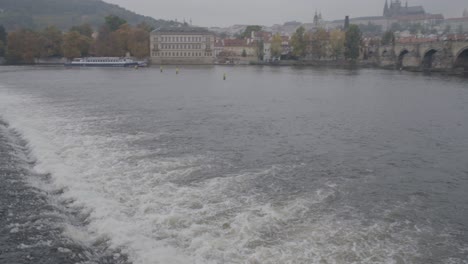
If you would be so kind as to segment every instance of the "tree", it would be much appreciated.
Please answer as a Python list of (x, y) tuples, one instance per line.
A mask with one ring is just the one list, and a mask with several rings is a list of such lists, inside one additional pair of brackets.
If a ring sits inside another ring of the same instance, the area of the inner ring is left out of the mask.
[(263, 40), (261, 40), (257, 42), (256, 54), (258, 59), (261, 60), (263, 60), (264, 56), (264, 44)]
[(92, 39), (75, 31), (71, 31), (67, 33), (66, 33), (63, 38), (63, 53), (65, 57), (69, 59), (81, 57), (86, 56), (89, 54), (90, 47), (91, 45)]
[(33, 31), (29, 30), (21, 29), (21, 30), (8, 33), (8, 39), (6, 56), (7, 62), (11, 64), (24, 63), (34, 63), (34, 59), (40, 57), (41, 49), (43, 45), (42, 43), (42, 39), (39, 34)]
[(0, 25), (0, 41), (3, 41), (1, 42), (6, 43), (7, 41), (7, 33), (3, 25)]
[(115, 47), (117, 44), (112, 41), (111, 32), (109, 27), (106, 24), (101, 26), (98, 32), (98, 35), (93, 48), (95, 55), (100, 56), (114, 56), (115, 51)]
[(143, 58), (148, 57), (150, 56), (150, 52), (149, 47), (150, 46), (149, 39), (150, 38), (149, 33), (150, 32), (146, 30), (138, 27), (137, 28), (133, 28), (130, 35), (130, 39), (128, 43), (128, 51), (134, 56), (138, 58)]
[(149, 32), (144, 29), (140, 28), (133, 28), (128, 25), (123, 25), (116, 31), (111, 33), (111, 41), (118, 43), (118, 47), (114, 47), (115, 55), (120, 56), (124, 56), (127, 52), (134, 56), (140, 58), (149, 57)]
[(256, 32), (261, 31), (262, 27), (258, 25), (251, 25), (247, 26), (243, 33), (240, 36), (240, 38), (247, 38), (251, 37), (252, 32)]
[(75, 31), (82, 35), (89, 37), (92, 37), (93, 31), (92, 27), (87, 23), (85, 23), (79, 26), (74, 26), (68, 31)]
[(39, 33), (42, 39), (42, 44), (43, 44), (41, 52), (41, 57), (60, 57), (63, 55), (62, 48), (62, 43), (63, 39), (62, 32), (55, 27), (53, 26), (49, 26)]
[(149, 38), (149, 33), (146, 29), (139, 27), (132, 27), (127, 24), (122, 24), (118, 30), (112, 32), (106, 24), (101, 27), (94, 45), (95, 54), (99, 56), (109, 56), (118, 57), (125, 56), (127, 52), (136, 57), (143, 58), (150, 56), (149, 45), (150, 47)]
[(127, 21), (126, 20), (114, 15), (110, 15), (105, 17), (105, 24), (109, 27), (110, 31), (115, 31), (119, 29), (119, 27), (127, 23)]
[(4, 57), (5, 55), (5, 49), (7, 42), (7, 33), (3, 25), (0, 25), (0, 57)]
[(5, 45), (1, 40), (0, 42), (0, 57), (4, 57), (5, 55)]
[(392, 23), (391, 27), (391, 31), (395, 32), (398, 31), (402, 31), (404, 29), (402, 25), (399, 23)]
[(330, 52), (333, 57), (334, 57), (336, 61), (338, 58), (342, 56), (345, 45), (345, 39), (346, 35), (345, 32), (339, 29), (337, 29), (330, 32)]
[(275, 34), (272, 38), (271, 45), (271, 53), (272, 57), (277, 58), (281, 56), (282, 52), (282, 38), (279, 34)]
[(381, 40), (382, 45), (386, 45), (395, 44), (395, 37), (393, 31), (390, 30), (385, 32), (382, 38), (382, 42)]
[(152, 26), (151, 26), (145, 22), (141, 22), (143, 23), (139, 23), (137, 26), (138, 29), (141, 29), (146, 31), (149, 32), (153, 31), (155, 28)]
[(346, 30), (345, 47), (345, 57), (354, 61), (355, 60), (359, 57), (362, 34), (358, 26), (356, 25), (350, 25), (347, 31)]
[(312, 40), (311, 41), (311, 54), (314, 58), (319, 59), (326, 56), (327, 54), (327, 49), (329, 40), (329, 36), (325, 29), (319, 28), (316, 32), (312, 33), (308, 39)]
[(304, 57), (306, 54), (306, 46), (305, 35), (305, 31), (304, 27), (300, 26), (293, 35), (291, 41), (292, 42), (293, 54), (294, 55), (298, 57)]

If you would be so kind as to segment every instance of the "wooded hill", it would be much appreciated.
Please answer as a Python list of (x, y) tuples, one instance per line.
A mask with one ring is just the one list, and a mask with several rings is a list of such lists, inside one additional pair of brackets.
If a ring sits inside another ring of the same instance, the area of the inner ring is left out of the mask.
[(40, 29), (53, 25), (62, 30), (67, 30), (73, 26), (80, 25), (86, 23), (90, 24), (95, 30), (104, 22), (103, 18), (109, 15), (114, 15), (122, 18), (132, 25), (136, 25), (143, 22), (155, 28), (177, 24), (177, 22), (158, 19), (140, 15), (120, 7), (118, 5), (110, 4), (100, 0), (0, 0), (0, 25), (3, 25), (9, 31), (21, 28)]

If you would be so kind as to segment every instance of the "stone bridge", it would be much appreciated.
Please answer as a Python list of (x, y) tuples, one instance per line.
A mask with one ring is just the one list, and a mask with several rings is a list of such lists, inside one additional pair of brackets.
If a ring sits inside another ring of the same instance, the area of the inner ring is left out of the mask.
[(468, 73), (468, 41), (433, 41), (435, 42), (413, 43), (397, 43), (393, 45), (381, 46), (379, 49), (379, 61), (381, 66), (386, 67), (393, 67), (399, 69), (430, 71), (435, 71), (464, 73)]

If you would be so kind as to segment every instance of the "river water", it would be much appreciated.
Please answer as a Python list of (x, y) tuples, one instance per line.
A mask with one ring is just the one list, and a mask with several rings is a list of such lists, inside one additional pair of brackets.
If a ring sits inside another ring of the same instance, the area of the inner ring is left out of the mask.
[(181, 67), (178, 75), (175, 68), (155, 69), (74, 69), (39, 67), (0, 67), (0, 263), (132, 263), (139, 264), (272, 263), (468, 263), (468, 83), (466, 79), (376, 70), (345, 70), (261, 67)]

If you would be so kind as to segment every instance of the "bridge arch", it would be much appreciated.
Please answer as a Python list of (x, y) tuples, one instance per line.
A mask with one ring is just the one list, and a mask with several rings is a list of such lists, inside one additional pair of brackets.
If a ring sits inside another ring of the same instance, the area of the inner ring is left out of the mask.
[(468, 75), (468, 46), (467, 46), (463, 48), (456, 54), (455, 58), (454, 65), (453, 64), (454, 69), (460, 69), (464, 74)]
[(430, 48), (423, 53), (423, 57), (422, 61), (421, 66), (423, 70), (430, 70), (432, 69), (435, 56), (435, 55), (438, 51), (437, 49), (431, 48)]
[(404, 63), (404, 59), (405, 55), (406, 55), (410, 52), (406, 49), (402, 49), (404, 50), (401, 50), (398, 56), (397, 67), (399, 69), (403, 68), (405, 66)]

